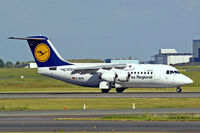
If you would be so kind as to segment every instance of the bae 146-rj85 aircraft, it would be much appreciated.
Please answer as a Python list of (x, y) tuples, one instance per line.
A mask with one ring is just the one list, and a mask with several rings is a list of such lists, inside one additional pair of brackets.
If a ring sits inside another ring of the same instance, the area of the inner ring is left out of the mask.
[(122, 92), (128, 88), (163, 88), (176, 87), (177, 92), (182, 92), (181, 86), (187, 85), (193, 83), (191, 79), (186, 76), (182, 74), (175, 68), (171, 66), (166, 65), (144, 64), (122, 64), (100, 63), (73, 63), (65, 61), (59, 54), (50, 41), (47, 37), (43, 36), (31, 36), (29, 37), (23, 38), (9, 37), (9, 39), (27, 40), (33, 55), (38, 67), (38, 73), (43, 75), (76, 85), (88, 87), (99, 87), (103, 93), (108, 93), (110, 89), (115, 88), (118, 93)]

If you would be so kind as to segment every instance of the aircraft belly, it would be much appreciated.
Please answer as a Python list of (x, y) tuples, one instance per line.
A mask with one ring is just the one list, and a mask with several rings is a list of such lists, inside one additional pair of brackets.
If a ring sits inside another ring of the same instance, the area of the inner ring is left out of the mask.
[(98, 76), (97, 74), (93, 74), (95, 75), (90, 75), (87, 79), (87, 85), (90, 87), (99, 87), (99, 84), (101, 81)]
[(126, 83), (122, 83), (124, 87), (125, 86), (126, 86), (130, 88), (163, 88), (172, 87), (175, 85), (169, 85), (171, 84), (167, 81), (161, 79), (159, 80), (149, 79), (137, 80), (133, 79), (135, 80), (130, 80), (130, 81)]
[(67, 77), (66, 82), (68, 82), (76, 85), (88, 87), (98, 87), (100, 82), (100, 80), (97, 75), (85, 74), (80, 74), (76, 73), (78, 74), (67, 74), (66, 77)]

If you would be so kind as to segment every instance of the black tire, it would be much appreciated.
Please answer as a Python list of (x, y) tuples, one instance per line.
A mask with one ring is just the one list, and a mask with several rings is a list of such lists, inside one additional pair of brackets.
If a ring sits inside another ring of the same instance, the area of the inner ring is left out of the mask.
[(116, 88), (116, 92), (118, 93), (122, 93), (126, 88)]
[(183, 90), (179, 87), (175, 90), (179, 93), (183, 92), (181, 91)]
[(110, 89), (101, 89), (102, 93), (108, 93)]

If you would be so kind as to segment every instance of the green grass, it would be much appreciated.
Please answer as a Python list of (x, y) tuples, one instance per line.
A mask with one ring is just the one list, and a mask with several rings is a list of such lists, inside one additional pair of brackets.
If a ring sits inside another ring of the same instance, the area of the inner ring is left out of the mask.
[(26, 77), (44, 77), (42, 76), (41, 75), (37, 73), (37, 69), (33, 69), (19, 68), (0, 68), (0, 78), (9, 77), (15, 77), (20, 78), (21, 74), (22, 75)]
[(78, 109), (82, 109), (84, 104), (86, 104), (86, 109), (132, 109), (132, 104), (135, 103), (136, 108), (146, 108), (148, 112), (148, 108), (199, 108), (200, 106), (200, 98), (63, 98), (49, 99), (41, 98), (39, 99), (1, 99), (0, 102), (0, 109), (1, 111), (6, 110), (17, 110), (16, 107), (19, 110), (63, 110), (65, 106), (68, 110)]
[(200, 121), (200, 115), (198, 114), (193, 115), (187, 114), (178, 114), (174, 115), (170, 114), (146, 114), (142, 115), (111, 115), (102, 117), (88, 118), (57, 118), (54, 120), (81, 120), (85, 121), (83, 120), (96, 121)]
[(28, 106), (10, 106), (12, 107), (5, 106), (1, 106), (0, 109), (0, 111), (22, 111), (29, 110)]
[(176, 68), (180, 70), (183, 69), (200, 69), (200, 66), (175, 66)]
[(113, 115), (107, 116), (100, 118), (103, 120), (115, 120), (130, 121), (130, 120), (133, 121), (138, 121), (136, 120), (141, 121), (200, 121), (200, 117), (199, 113), (198, 115), (182, 114), (173, 115), (171, 114), (146, 114), (144, 115), (135, 115), (127, 116)]

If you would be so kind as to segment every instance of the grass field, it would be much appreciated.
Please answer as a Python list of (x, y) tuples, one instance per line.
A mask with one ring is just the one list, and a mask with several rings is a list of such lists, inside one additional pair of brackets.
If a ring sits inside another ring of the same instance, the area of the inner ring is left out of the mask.
[(176, 68), (180, 70), (187, 69), (200, 69), (200, 66), (176, 66)]
[(65, 106), (68, 110), (77, 109), (83, 109), (83, 105), (86, 104), (86, 109), (132, 109), (132, 106), (134, 102), (137, 109), (138, 108), (146, 108), (148, 112), (148, 108), (199, 108), (200, 106), (200, 101), (199, 103), (200, 98), (66, 98), (46, 99), (41, 98), (39, 99), (1, 99), (0, 102), (0, 111), (8, 110), (63, 110)]
[[(21, 92), (25, 93), (36, 92), (100, 92), (100, 88), (94, 88), (82, 87), (74, 85), (57, 80), (46, 77), (39, 74), (37, 74), (37, 69), (33, 69), (13, 68), (1, 68), (0, 71), (0, 93), (9, 93), (13, 92), (14, 93)], [(185, 92), (200, 92), (200, 71), (188, 71), (184, 72), (184, 70), (182, 73), (188, 76), (193, 79), (194, 83), (188, 86), (186, 86), (182, 87), (184, 93)], [(124, 91), (126, 92), (175, 92), (176, 88), (130, 88), (126, 90)], [(22, 79), (20, 78), (23, 74), (24, 78)], [(115, 92), (114, 88), (113, 90), (112, 88), (111, 92)]]
[(142, 115), (110, 115), (102, 117), (98, 117), (84, 118), (57, 118), (54, 120), (71, 120), (88, 121), (200, 121), (200, 115), (198, 114), (147, 114), (149, 113)]

